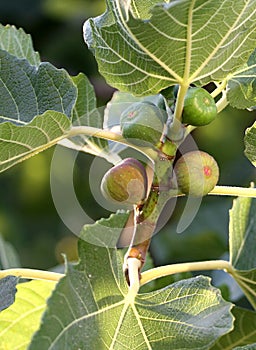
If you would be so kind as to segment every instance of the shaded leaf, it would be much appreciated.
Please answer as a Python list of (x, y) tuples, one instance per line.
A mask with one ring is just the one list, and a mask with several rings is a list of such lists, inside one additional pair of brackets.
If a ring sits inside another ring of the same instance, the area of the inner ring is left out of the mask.
[(32, 66), (25, 60), (18, 59), (3, 50), (0, 50), (0, 94), (1, 98), (0, 111), (0, 123), (8, 121), (20, 125), (25, 125), (29, 122), (36, 116), (42, 114), (48, 110), (52, 110), (60, 112), (70, 117), (77, 95), (76, 88), (73, 84), (71, 79), (65, 71), (57, 69), (49, 63), (41, 63), (38, 67)]
[(230, 261), (234, 269), (233, 277), (234, 277), (253, 306), (256, 308), (256, 257), (255, 253), (256, 239), (256, 199), (239, 197), (234, 200), (232, 209), (230, 211), (230, 222), (229, 227), (230, 239)]
[(57, 143), (60, 139), (64, 138), (71, 125), (70, 120), (62, 113), (51, 111), (47, 111), (43, 115), (35, 117), (32, 122), (24, 126), (18, 126), (11, 123), (4, 123), (0, 124), (0, 172), (1, 172), (22, 161), (48, 148)]
[(1, 311), (9, 307), (14, 302), (15, 298), (16, 291), (16, 286), (18, 282), (19, 278), (14, 276), (7, 276), (1, 279), (0, 280), (0, 311)]
[(245, 143), (245, 154), (250, 161), (251, 161), (254, 166), (256, 166), (256, 121), (251, 127), (246, 129), (244, 141)]
[(12, 306), (0, 313), (0, 349), (12, 349), (26, 350), (31, 338), (33, 334), (38, 328), (40, 323), (40, 319), (46, 307), (46, 301), (56, 284), (55, 282), (37, 281), (32, 281), (30, 282), (22, 283), (17, 286), (17, 291), (15, 303)]
[[(90, 83), (88, 79), (84, 74), (80, 73), (80, 74), (72, 78), (73, 82), (77, 88), (77, 99), (72, 112), (72, 123), (74, 127), (84, 126), (88, 126), (102, 129), (103, 125), (103, 118), (100, 111), (97, 107), (95, 92), (93, 87)], [(66, 147), (75, 149), (96, 155), (104, 154), (107, 150), (107, 141), (94, 137), (89, 137), (84, 135), (80, 135), (75, 137), (61, 141), (60, 144)]]
[[(156, 1), (145, 1), (143, 12), (141, 1), (137, 11), (136, 2), (129, 2), (108, 0), (108, 9), (102, 16), (87, 21), (84, 26), (84, 37), (87, 44), (93, 51), (97, 60), (100, 72), (106, 79), (108, 83), (122, 91), (129, 91), (139, 95), (154, 94), (176, 83), (190, 83), (200, 81), (201, 85), (213, 80), (221, 80), (244, 64), (255, 47), (256, 41), (256, 6), (254, 1), (212, 0), (207, 1), (197, 0), (174, 1), (166, 3), (159, 3), (152, 8)], [(131, 7), (132, 13), (128, 12)]]
[(244, 109), (252, 107), (256, 105), (256, 78), (255, 80), (256, 72), (256, 50), (250, 57), (247, 64), (243, 67), (238, 70), (235, 74), (230, 77), (228, 81), (227, 98), (231, 106), (237, 108)]
[(8, 25), (4, 26), (0, 24), (0, 49), (4, 50), (17, 57), (18, 58), (23, 58), (27, 60), (31, 65), (38, 66), (40, 63), (40, 58), (38, 53), (34, 51), (32, 42), (30, 34), (26, 34), (22, 28), (17, 29), (13, 26)]
[(256, 268), (256, 256), (255, 252), (256, 238), (256, 199), (239, 197), (233, 201), (233, 206), (230, 212), (230, 222), (229, 226), (230, 238), (230, 261), (232, 264), (232, 266), (239, 270), (248, 270)]
[(234, 347), (239, 346), (247, 345), (256, 341), (256, 313), (252, 311), (236, 307), (232, 308), (232, 313), (235, 317), (234, 328), (231, 332), (221, 337), (211, 349), (212, 350), (227, 350), (234, 349)]
[[(117, 237), (126, 218), (120, 213), (103, 222), (86, 226), (79, 244), (80, 263), (76, 266), (69, 266), (67, 275), (61, 280), (48, 303), (48, 308), (43, 318), (41, 328), (35, 335), (29, 348), (30, 350), (59, 349), (67, 348), (72, 349), (153, 349), (208, 349), (219, 337), (232, 329), (233, 319), (230, 312), (231, 305), (222, 299), (218, 290), (210, 286), (208, 278), (202, 277), (193, 278), (175, 283), (167, 288), (149, 293), (139, 294), (135, 297), (129, 294), (122, 270), (122, 255), (115, 249), (109, 248), (108, 243), (112, 244), (110, 227), (114, 227), (113, 237)], [(89, 244), (93, 237), (98, 246)]]
[(6, 242), (0, 234), (0, 269), (7, 269), (16, 267), (16, 268), (21, 266), (20, 261), (20, 260), (16, 251), (12, 245), (8, 242)]

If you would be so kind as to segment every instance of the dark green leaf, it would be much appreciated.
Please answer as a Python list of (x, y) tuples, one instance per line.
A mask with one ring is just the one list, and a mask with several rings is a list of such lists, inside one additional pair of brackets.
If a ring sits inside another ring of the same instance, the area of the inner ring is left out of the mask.
[(18, 59), (3, 50), (0, 50), (0, 94), (1, 98), (0, 111), (0, 122), (11, 122), (20, 125), (25, 125), (31, 121), (35, 116), (42, 114), (48, 110), (52, 110), (60, 112), (70, 117), (77, 95), (76, 87), (73, 84), (71, 79), (65, 71), (57, 69), (49, 63), (41, 63), (38, 67), (32, 66), (25, 60)]
[(9, 307), (14, 302), (15, 298), (16, 291), (16, 286), (18, 282), (19, 278), (14, 276), (8, 276), (1, 279), (0, 280), (0, 311), (1, 311)]

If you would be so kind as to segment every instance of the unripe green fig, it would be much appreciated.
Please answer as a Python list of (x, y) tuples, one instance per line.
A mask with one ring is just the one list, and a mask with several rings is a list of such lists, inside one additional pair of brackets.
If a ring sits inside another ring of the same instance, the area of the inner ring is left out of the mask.
[(197, 87), (193, 87), (188, 89), (187, 93), (184, 100), (184, 104), (182, 116), (182, 124), (188, 124), (194, 126), (201, 126), (206, 125), (212, 122), (215, 118), (217, 114), (217, 108), (214, 100), (212, 96), (205, 89)]
[(143, 103), (139, 102), (131, 105), (126, 110), (122, 112), (120, 120), (120, 124), (122, 136), (134, 144), (142, 146), (147, 144), (156, 145), (160, 139), (162, 134), (164, 124), (166, 120), (167, 116), (165, 111), (150, 103)]
[(174, 170), (178, 187), (183, 194), (199, 197), (207, 194), (214, 188), (218, 181), (219, 175), (219, 169), (217, 164), (214, 158), (205, 152), (199, 151), (192, 151), (185, 154), (180, 158), (178, 160), (175, 165)]
[(105, 198), (112, 201), (132, 205), (137, 205), (142, 203), (146, 198), (147, 194), (147, 190), (148, 184), (146, 171), (143, 165), (137, 160), (133, 158), (126, 158), (107, 171), (102, 180), (101, 185), (101, 190)]

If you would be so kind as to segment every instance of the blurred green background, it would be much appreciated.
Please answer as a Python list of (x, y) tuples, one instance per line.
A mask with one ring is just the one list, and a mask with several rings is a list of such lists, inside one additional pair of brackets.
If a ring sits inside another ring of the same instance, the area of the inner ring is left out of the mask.
[[(62, 253), (67, 254), (69, 260), (76, 260), (76, 238), (63, 224), (55, 209), (51, 195), (49, 175), (53, 148), (1, 174), (0, 175), (0, 231), (5, 239), (13, 244), (20, 256), (22, 266), (47, 269), (62, 262)], [(83, 42), (82, 25), (87, 18), (101, 14), (105, 9), (105, 2), (101, 0), (0, 0), (0, 24), (12, 24), (23, 29), (32, 35), (35, 49), (40, 53), (42, 60), (48, 61), (60, 68), (65, 68), (72, 76), (82, 71), (88, 76), (95, 88), (99, 105), (104, 105), (111, 97), (113, 91), (97, 73), (97, 65), (92, 54)], [(208, 196), (203, 201), (198, 215), (186, 231), (180, 234), (176, 234), (176, 228), (185, 203), (182, 198), (175, 205), (174, 214), (162, 231), (154, 237), (150, 250), (155, 264), (165, 264), (184, 261), (221, 258), (227, 251), (228, 211), (232, 205), (232, 198)], [(197, 129), (193, 135), (200, 149), (208, 152), (214, 156), (219, 164), (221, 174), (219, 183), (225, 185), (249, 186), (251, 180), (255, 180), (255, 170), (244, 155), (243, 135), (246, 128), (252, 124), (256, 114), (227, 108), (211, 125)], [(109, 213), (98, 205), (90, 191), (88, 173), (93, 157), (89, 155), (80, 155), (77, 161), (74, 178), (77, 195), (82, 205), (95, 220), (102, 216), (107, 217)], [(172, 203), (167, 210), (171, 210)]]

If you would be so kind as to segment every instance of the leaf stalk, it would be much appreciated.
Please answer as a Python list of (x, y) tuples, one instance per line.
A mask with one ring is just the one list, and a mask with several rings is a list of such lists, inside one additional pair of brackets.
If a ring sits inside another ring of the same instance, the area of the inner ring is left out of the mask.
[(193, 262), (174, 264), (157, 267), (146, 271), (141, 274), (140, 286), (150, 282), (158, 278), (179, 273), (195, 271), (206, 270), (223, 270), (228, 273), (232, 275), (233, 273), (233, 268), (229, 261), (221, 260), (214, 260), (212, 261)]
[(0, 279), (6, 277), (10, 275), (15, 276), (22, 278), (29, 279), (41, 280), (50, 281), (59, 281), (62, 277), (66, 276), (63, 274), (54, 272), (24, 268), (10, 268), (12, 269), (0, 270)]

